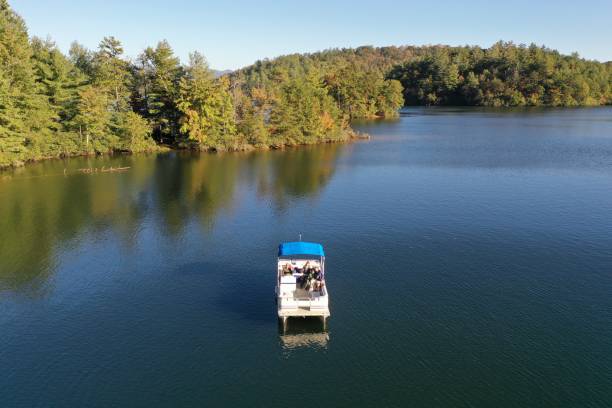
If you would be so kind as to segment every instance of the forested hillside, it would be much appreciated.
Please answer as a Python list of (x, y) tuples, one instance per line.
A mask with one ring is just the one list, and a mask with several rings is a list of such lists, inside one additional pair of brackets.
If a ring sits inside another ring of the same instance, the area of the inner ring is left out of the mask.
[(433, 105), (528, 106), (586, 106), (612, 104), (612, 65), (581, 59), (576, 53), (570, 56), (562, 55), (556, 51), (534, 45), (526, 46), (517, 46), (511, 43), (498, 42), (488, 49), (477, 47), (433, 47), (418, 57), (407, 61), (395, 67), (386, 76), (398, 80), (403, 84), (405, 104)]
[[(121, 42), (113, 37), (104, 37), (96, 50), (88, 50), (77, 43), (73, 44), (68, 55), (63, 55), (52, 41), (28, 37), (25, 22), (12, 11), (6, 0), (0, 0), (0, 167), (21, 164), (28, 160), (75, 155), (108, 153), (116, 151), (134, 152), (155, 150), (160, 145), (207, 150), (224, 150), (306, 144), (347, 139), (350, 135), (350, 117), (394, 116), (403, 103), (399, 81), (385, 79), (378, 71), (369, 89), (346, 89), (347, 84), (329, 82), (331, 78), (322, 66), (308, 65), (308, 58), (295, 64), (285, 64), (286, 59), (231, 75), (216, 76), (200, 53), (193, 53), (187, 65), (181, 63), (165, 40), (146, 49), (132, 61), (125, 56)], [(355, 74), (365, 77), (372, 74), (364, 67)], [(359, 106), (345, 98), (364, 99)]]
[(350, 119), (392, 117), (403, 104), (441, 105), (453, 104), (495, 106), (540, 105), (568, 106), (612, 104), (612, 66), (571, 56), (533, 45), (527, 47), (500, 42), (487, 49), (477, 47), (413, 46), (329, 50), (311, 54), (296, 54), (257, 62), (251, 66), (220, 76), (209, 68), (204, 56), (196, 52), (190, 55), (188, 63), (182, 64), (164, 40), (131, 59), (124, 54), (121, 42), (113, 37), (104, 37), (96, 50), (89, 50), (75, 42), (65, 56), (51, 40), (29, 38), (24, 21), (11, 10), (7, 0), (0, 0), (0, 167), (21, 165), (24, 161), (75, 155), (151, 151), (163, 146), (208, 150), (237, 150), (255, 147), (271, 147), (345, 140), (351, 136)]

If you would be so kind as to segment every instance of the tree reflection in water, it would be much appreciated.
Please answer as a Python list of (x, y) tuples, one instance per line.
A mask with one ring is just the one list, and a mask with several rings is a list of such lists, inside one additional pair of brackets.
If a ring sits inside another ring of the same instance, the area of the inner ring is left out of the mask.
[[(126, 249), (133, 245), (144, 220), (153, 220), (156, 228), (171, 237), (179, 235), (188, 223), (195, 219), (205, 229), (213, 228), (218, 212), (232, 209), (236, 200), (236, 190), (240, 184), (253, 185), (259, 197), (272, 200), (278, 208), (283, 208), (292, 200), (316, 196), (333, 175), (337, 160), (344, 146), (333, 144), (274, 151), (222, 154), (199, 154), (187, 152), (174, 152), (165, 154), (83, 158), (42, 162), (13, 172), (4, 172), (0, 181), (0, 291), (13, 291), (25, 288), (30, 296), (43, 295), (46, 282), (61, 263), (66, 251), (102, 233), (109, 232)], [(101, 168), (129, 166), (129, 170), (123, 173), (80, 174), (78, 168)]]

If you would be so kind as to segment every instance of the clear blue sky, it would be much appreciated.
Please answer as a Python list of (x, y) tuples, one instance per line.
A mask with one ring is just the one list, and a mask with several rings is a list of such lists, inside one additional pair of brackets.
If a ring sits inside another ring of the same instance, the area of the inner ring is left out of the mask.
[(361, 45), (381, 45), (466, 44), (488, 46), (500, 39), (517, 43), (535, 43), (557, 49), (564, 53), (578, 52), (581, 56), (602, 61), (612, 60), (612, 0), (552, 1), (434, 1), (346, 0), (259, 1), (135, 0), (8, 0), (13, 8), (26, 19), (31, 35), (51, 36), (65, 52), (74, 39), (90, 48), (95, 48), (104, 35), (113, 35), (122, 41), (129, 56), (137, 56), (147, 45), (155, 45), (160, 39), (167, 39), (184, 62), (189, 52), (197, 50), (205, 54), (212, 68), (233, 69), (250, 64), (256, 60), (296, 52), (307, 52), (337, 47), (353, 47)]

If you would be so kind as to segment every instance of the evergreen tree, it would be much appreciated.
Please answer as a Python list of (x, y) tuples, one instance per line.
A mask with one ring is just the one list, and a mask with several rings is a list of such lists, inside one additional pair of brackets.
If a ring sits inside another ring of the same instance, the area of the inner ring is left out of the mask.
[(74, 121), (80, 135), (83, 151), (90, 153), (107, 153), (113, 150), (119, 143), (118, 137), (110, 131), (112, 117), (109, 108), (109, 98), (102, 88), (91, 85), (84, 88), (79, 94), (78, 112)]
[(69, 52), (69, 58), (73, 65), (77, 68), (88, 77), (92, 77), (94, 70), (94, 61), (93, 63), (94, 56), (92, 52), (82, 45), (75, 41), (71, 45)]
[(106, 91), (110, 100), (112, 101), (112, 107), (115, 112), (124, 112), (131, 109), (129, 105), (130, 91), (130, 85), (132, 80), (128, 62), (122, 59), (123, 49), (121, 42), (114, 37), (106, 37), (100, 42), (98, 50), (93, 59), (93, 82), (98, 86)]
[(111, 127), (113, 128), (113, 132), (117, 135), (118, 139), (115, 149), (131, 152), (154, 151), (156, 146), (151, 136), (151, 127), (147, 120), (138, 114), (132, 111), (116, 113), (113, 117)]
[(60, 52), (52, 41), (48, 40), (44, 41), (35, 37), (32, 41), (33, 58), (36, 75), (37, 80), (41, 86), (40, 90), (48, 99), (56, 123), (53, 128), (56, 131), (65, 130), (68, 123), (73, 119), (76, 114), (76, 110), (75, 106), (78, 101), (78, 93), (81, 87), (87, 83), (88, 79), (75, 65)]
[(176, 106), (176, 102), (178, 95), (179, 82), (182, 75), (182, 70), (178, 59), (174, 55), (169, 43), (165, 40), (158, 43), (156, 48), (147, 48), (139, 59), (140, 71), (137, 75), (138, 79), (136, 98), (140, 100), (140, 104), (145, 114), (151, 121), (154, 128), (154, 137), (162, 143), (173, 143), (177, 140), (178, 130), (178, 120), (180, 115)]
[(323, 87), (322, 83), (318, 84), (304, 79), (293, 79), (282, 85), (277, 99), (270, 112), (270, 131), (272, 144), (278, 146), (314, 143), (331, 140), (338, 140), (342, 138), (343, 122), (341, 113), (333, 99)]
[(24, 21), (12, 11), (6, 0), (0, 0), (0, 166), (5, 166), (29, 159), (28, 145), (32, 143), (32, 126), (29, 121), (39, 103), (36, 93), (37, 86), (31, 61), (32, 52), (30, 46), (26, 27)]
[(182, 114), (180, 130), (187, 135), (188, 141), (193, 142), (201, 148), (213, 148), (217, 149), (227, 147), (231, 144), (236, 133), (232, 100), (228, 91), (229, 81), (225, 77), (215, 80), (203, 56), (197, 52), (190, 55), (190, 63), (186, 70), (185, 76), (181, 78), (177, 107)]

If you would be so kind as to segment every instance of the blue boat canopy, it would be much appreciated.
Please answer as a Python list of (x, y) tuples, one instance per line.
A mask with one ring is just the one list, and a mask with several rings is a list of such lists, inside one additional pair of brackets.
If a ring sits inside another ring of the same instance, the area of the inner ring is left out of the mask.
[(323, 257), (325, 256), (322, 244), (316, 243), (299, 241), (297, 242), (289, 242), (283, 243), (279, 245), (278, 255), (279, 257), (297, 255), (311, 255)]

